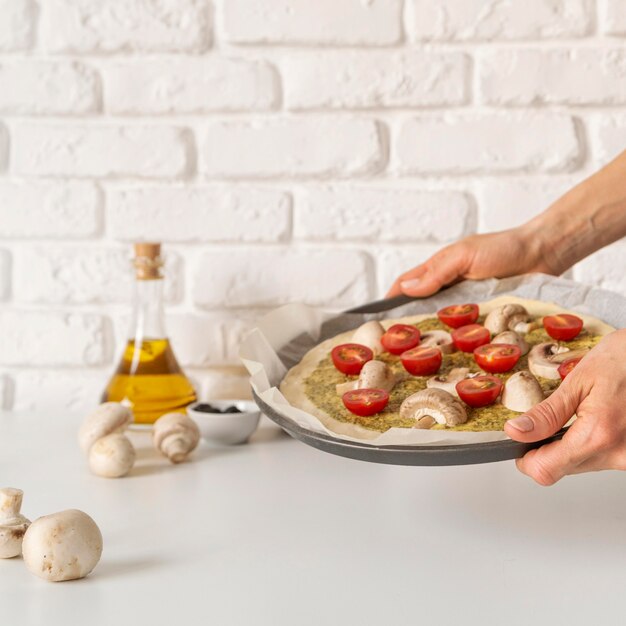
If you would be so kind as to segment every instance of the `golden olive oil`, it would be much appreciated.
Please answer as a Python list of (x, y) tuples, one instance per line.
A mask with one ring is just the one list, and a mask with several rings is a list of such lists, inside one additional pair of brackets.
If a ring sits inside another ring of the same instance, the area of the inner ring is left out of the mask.
[(136, 274), (134, 306), (128, 341), (120, 362), (102, 396), (102, 401), (115, 401), (125, 404), (133, 411), (135, 424), (152, 424), (165, 413), (182, 410), (197, 399), (193, 386), (181, 370), (166, 334), (164, 321), (162, 261), (160, 253), (162, 247), (157, 243), (140, 243), (135, 245), (135, 255), (134, 263)]
[(196, 400), (196, 395), (193, 387), (182, 371), (174, 355), (168, 339), (147, 339), (136, 345), (135, 340), (128, 340), (121, 362), (103, 394), (103, 401), (114, 401), (124, 403), (133, 411), (135, 423), (152, 424), (163, 414), (174, 411), (184, 411), (185, 407)]

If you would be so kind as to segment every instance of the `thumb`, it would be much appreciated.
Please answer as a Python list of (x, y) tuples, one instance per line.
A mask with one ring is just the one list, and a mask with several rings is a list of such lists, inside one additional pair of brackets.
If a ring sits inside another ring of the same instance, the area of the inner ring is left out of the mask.
[(580, 393), (576, 385), (563, 382), (547, 399), (533, 407), (523, 415), (507, 421), (504, 427), (505, 433), (512, 439), (522, 442), (536, 442), (551, 436), (558, 432), (575, 413), (579, 403)]

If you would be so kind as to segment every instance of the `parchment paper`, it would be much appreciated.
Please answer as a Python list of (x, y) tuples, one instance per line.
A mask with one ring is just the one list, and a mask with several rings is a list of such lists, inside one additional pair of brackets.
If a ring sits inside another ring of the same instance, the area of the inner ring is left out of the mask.
[(329, 430), (314, 416), (289, 404), (277, 387), (289, 369), (298, 363), (306, 352), (322, 341), (345, 331), (354, 329), (370, 319), (381, 320), (421, 314), (433, 314), (444, 306), (460, 302), (483, 302), (499, 296), (510, 295), (557, 304), (561, 307), (596, 317), (617, 328), (626, 327), (626, 298), (618, 294), (580, 284), (570, 280), (539, 274), (531, 274), (502, 280), (465, 281), (427, 299), (419, 299), (379, 314), (349, 314), (326, 311), (301, 304), (288, 304), (266, 315), (244, 339), (240, 348), (240, 356), (251, 377), (251, 384), (259, 397), (283, 416), (312, 431), (326, 434), (335, 438), (374, 446), (399, 445), (433, 445), (470, 444), (509, 439), (502, 431), (466, 432), (393, 428), (371, 439), (358, 439)]

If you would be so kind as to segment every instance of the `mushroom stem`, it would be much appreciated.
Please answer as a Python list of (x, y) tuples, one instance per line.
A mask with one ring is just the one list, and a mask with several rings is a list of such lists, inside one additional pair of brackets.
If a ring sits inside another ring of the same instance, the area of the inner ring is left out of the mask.
[(18, 556), (22, 550), (22, 543), (23, 537), (31, 522), (20, 513), (23, 495), (21, 490), (13, 488), (4, 488), (0, 490), (0, 559), (11, 558)]
[(190, 453), (197, 447), (200, 437), (200, 432), (195, 422), (185, 414), (179, 413), (169, 413), (161, 417), (154, 423), (153, 430), (153, 439), (156, 448), (173, 463), (179, 463), (185, 460)]
[(20, 513), (23, 497), (23, 490), (12, 488), (4, 488), (0, 490), (0, 522), (15, 518)]
[(437, 375), (428, 379), (426, 384), (428, 388), (438, 388), (447, 392), (458, 398), (458, 394), (456, 390), (456, 384), (468, 376), (470, 368), (462, 367), (451, 369), (447, 375)]
[(464, 406), (461, 401), (442, 389), (432, 388), (427, 388), (408, 396), (401, 404), (399, 411), (401, 418), (415, 418), (415, 427), (424, 428), (419, 425), (421, 419), (427, 416), (433, 419), (439, 424), (453, 426), (466, 422), (468, 417)]

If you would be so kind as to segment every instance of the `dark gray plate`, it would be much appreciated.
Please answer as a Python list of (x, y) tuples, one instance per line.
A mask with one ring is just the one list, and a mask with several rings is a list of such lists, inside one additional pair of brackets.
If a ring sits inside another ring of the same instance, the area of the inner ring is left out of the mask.
[(295, 439), (323, 451), (340, 456), (363, 461), (386, 464), (421, 466), (467, 465), (509, 460), (521, 457), (530, 450), (560, 439), (567, 429), (563, 429), (551, 438), (538, 442), (529, 444), (521, 443), (510, 440), (475, 444), (428, 446), (389, 446), (379, 447), (338, 439), (303, 428), (265, 403), (253, 390), (253, 397), (262, 412)]
[[(263, 413), (294, 438), (306, 444), (326, 452), (340, 456), (368, 462), (397, 465), (428, 466), (465, 465), (487, 463), (520, 458), (530, 450), (562, 438), (567, 429), (563, 429), (550, 438), (529, 444), (508, 440), (476, 444), (413, 446), (375, 446), (339, 439), (301, 427), (288, 417), (275, 410), (262, 400), (253, 389), (253, 398)], [(373, 302), (345, 312), (362, 314), (379, 313), (410, 303), (411, 299), (406, 296), (399, 296), (395, 298)]]

